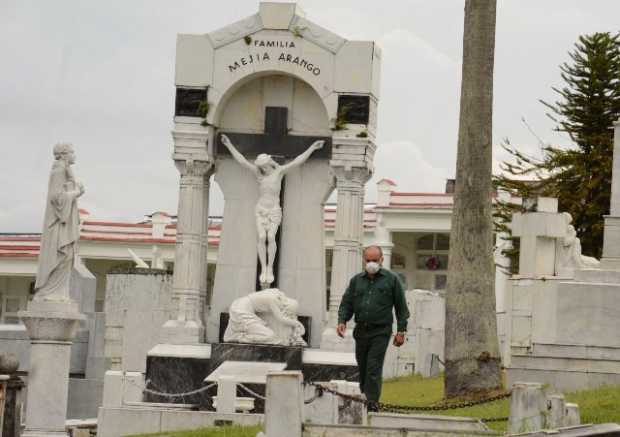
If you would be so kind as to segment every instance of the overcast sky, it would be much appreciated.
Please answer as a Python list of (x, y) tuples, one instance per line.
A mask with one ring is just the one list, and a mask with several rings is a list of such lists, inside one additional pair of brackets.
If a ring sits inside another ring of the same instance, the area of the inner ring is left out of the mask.
[[(40, 232), (52, 145), (60, 141), (74, 142), (78, 154), (76, 173), (88, 190), (79, 204), (97, 218), (137, 220), (156, 209), (176, 213), (179, 175), (171, 160), (172, 140), (170, 135), (174, 105), (174, 69), (176, 33), (206, 33), (257, 12), (258, 0), (158, 1), (154, 0), (58, 1), (0, 0), (0, 232)], [(401, 191), (443, 191), (445, 179), (453, 176), (457, 138), (464, 0), (301, 0), (309, 19), (349, 39), (377, 40), (383, 48), (382, 79), (375, 178), (368, 185), (368, 200), (373, 201), (377, 178), (388, 177), (396, 181)], [(495, 161), (503, 159), (497, 146), (505, 137), (536, 154), (540, 146), (522, 121), (523, 117), (542, 141), (568, 146), (567, 138), (555, 134), (538, 99), (553, 100), (552, 86), (562, 85), (558, 67), (565, 60), (579, 34), (619, 30), (620, 0), (499, 0), (496, 38), (494, 127)], [(222, 213), (221, 193), (214, 193), (211, 212)]]

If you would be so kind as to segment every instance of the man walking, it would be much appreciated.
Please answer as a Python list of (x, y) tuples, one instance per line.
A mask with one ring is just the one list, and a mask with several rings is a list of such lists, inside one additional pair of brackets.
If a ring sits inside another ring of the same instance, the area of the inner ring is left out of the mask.
[(342, 298), (338, 313), (337, 335), (344, 337), (347, 322), (354, 316), (356, 325), (353, 332), (356, 358), (359, 370), (360, 388), (367, 398), (369, 411), (377, 411), (381, 391), (383, 366), (385, 355), (392, 332), (393, 318), (393, 308), (397, 318), (397, 332), (392, 343), (399, 348), (404, 343), (409, 313), (402, 284), (395, 274), (381, 267), (383, 260), (383, 253), (379, 246), (369, 246), (364, 250), (363, 257), (365, 265), (365, 271), (354, 276)]

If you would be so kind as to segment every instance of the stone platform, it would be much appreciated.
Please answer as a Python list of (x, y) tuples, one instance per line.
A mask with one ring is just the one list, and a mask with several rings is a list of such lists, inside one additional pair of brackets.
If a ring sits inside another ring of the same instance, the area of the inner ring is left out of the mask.
[[(200, 345), (158, 345), (149, 351), (147, 358), (146, 380), (150, 382), (149, 388), (166, 393), (175, 393), (188, 392), (206, 385), (204, 379), (226, 361), (280, 362), (286, 364), (285, 370), (301, 370), (305, 381), (326, 381), (337, 380), (358, 381), (358, 373), (354, 354), (296, 347), (231, 343), (217, 343)], [(217, 387), (213, 387), (202, 393), (172, 399), (147, 393), (144, 400), (148, 402), (197, 404), (201, 410), (211, 410), (212, 406), (209, 398), (216, 395)], [(251, 389), (261, 394), (265, 393), (263, 384), (245, 384)], [(256, 400), (256, 412), (262, 412), (264, 407), (262, 400)], [(243, 389), (238, 389), (238, 396), (249, 396)]]

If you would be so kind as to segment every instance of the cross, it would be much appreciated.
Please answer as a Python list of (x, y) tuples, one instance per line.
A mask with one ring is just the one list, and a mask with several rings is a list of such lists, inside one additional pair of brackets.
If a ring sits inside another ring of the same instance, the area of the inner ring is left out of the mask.
[[(331, 155), (331, 137), (288, 135), (288, 107), (266, 107), (265, 112), (264, 134), (230, 133), (221, 130), (216, 136), (215, 151), (217, 155), (230, 155), (229, 151), (221, 142), (221, 134), (226, 134), (241, 154), (249, 160), (253, 160), (258, 154), (265, 153), (270, 155), (281, 164), (296, 157), (308, 149), (311, 144), (322, 139), (325, 143), (322, 149), (315, 151), (309, 159), (328, 159)], [(278, 281), (278, 269), (281, 250), (277, 251), (273, 264), (275, 281), (270, 286), (277, 289)], [(280, 204), (284, 207), (284, 194), (286, 183), (286, 176), (282, 182), (280, 194)], [(276, 239), (277, 244), (281, 249), (281, 239), (282, 225), (277, 230)], [(258, 291), (261, 287), (259, 279), (260, 264), (257, 269), (256, 287)]]
[(519, 271), (519, 275), (528, 277), (551, 276), (555, 275), (556, 240), (566, 235), (567, 225), (565, 217), (557, 212), (557, 199), (541, 198), (535, 200), (536, 212), (518, 213), (513, 214), (511, 225), (512, 235), (520, 238)]
[[(290, 160), (303, 152), (313, 143), (318, 140), (326, 141), (323, 148), (314, 152), (310, 159), (322, 158), (327, 160), (331, 155), (331, 137), (288, 135), (288, 107), (266, 107), (264, 133), (258, 134), (237, 133), (220, 131), (228, 136), (240, 152), (248, 159), (254, 158), (261, 153), (271, 154), (276, 160)], [(216, 139), (216, 155), (229, 155), (228, 150), (221, 143), (221, 135), (217, 134)]]

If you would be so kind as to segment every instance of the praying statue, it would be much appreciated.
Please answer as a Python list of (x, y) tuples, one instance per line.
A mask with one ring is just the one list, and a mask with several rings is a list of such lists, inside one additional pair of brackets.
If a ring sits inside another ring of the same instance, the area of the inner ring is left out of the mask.
[(82, 184), (76, 181), (71, 167), (75, 162), (75, 154), (72, 144), (61, 143), (54, 145), (53, 152), (55, 160), (52, 167), (48, 185), (48, 189), (36, 279), (34, 300), (61, 301), (69, 301), (69, 282), (74, 265), (79, 237), (79, 215), (77, 203), (77, 198), (84, 194), (84, 188)]
[(229, 312), (229, 321), (224, 336), (224, 342), (251, 343), (296, 346), (307, 346), (302, 337), (305, 332), (305, 328), (297, 318), (298, 302), (286, 296), (281, 290), (273, 288), (251, 293), (247, 296), (236, 299), (232, 302)]
[(580, 240), (577, 236), (576, 230), (572, 224), (572, 217), (568, 212), (561, 213), (566, 221), (566, 235), (559, 240), (556, 258), (556, 274), (563, 276), (574, 276), (574, 269), (595, 269), (600, 267), (600, 261), (595, 258), (583, 255)]
[(253, 172), (257, 178), (259, 186), (259, 198), (255, 207), (256, 223), (258, 234), (257, 250), (261, 268), (259, 279), (262, 288), (268, 288), (274, 281), (273, 265), (277, 250), (276, 234), (282, 220), (282, 210), (280, 204), (280, 196), (282, 180), (284, 176), (288, 171), (305, 163), (314, 151), (323, 148), (324, 141), (316, 141), (304, 152), (287, 164), (281, 165), (274, 161), (269, 154), (259, 154), (253, 164), (249, 162), (234, 146), (226, 135), (222, 135), (221, 140), (236, 161)]

